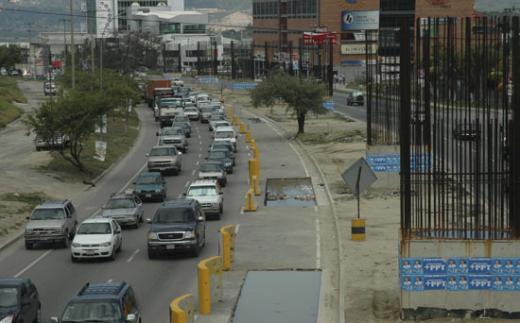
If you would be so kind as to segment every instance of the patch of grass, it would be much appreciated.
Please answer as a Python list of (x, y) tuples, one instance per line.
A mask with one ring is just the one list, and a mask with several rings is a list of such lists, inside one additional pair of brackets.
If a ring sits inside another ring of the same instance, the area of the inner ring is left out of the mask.
[(51, 198), (43, 192), (19, 193), (10, 193), (6, 193), (0, 196), (0, 200), (6, 201), (19, 202), (27, 204), (27, 207), (19, 210), (19, 213), (32, 210), (36, 206), (42, 203), (47, 200)]
[[(62, 158), (58, 152), (52, 152), (52, 161), (47, 165), (40, 169), (53, 172), (64, 180), (76, 181), (80, 180), (89, 180), (99, 175), (111, 165), (127, 153), (132, 146), (138, 135), (138, 131), (139, 121), (135, 109), (129, 114), (128, 127), (125, 132), (126, 123), (124, 114), (116, 111), (108, 116), (107, 134), (93, 134), (89, 140), (84, 145), (81, 160), (90, 173), (89, 175), (81, 173), (78, 169)], [(93, 158), (95, 151), (95, 140), (102, 140), (107, 142), (107, 152), (105, 161), (102, 162)]]
[(9, 102), (0, 99), (0, 128), (4, 127), (11, 122), (12, 122), (17, 119), (22, 115), (22, 110), (13, 104)]
[(23, 103), (28, 103), (26, 98), (18, 87), (15, 79), (7, 77), (0, 76), (0, 101), (14, 102)]

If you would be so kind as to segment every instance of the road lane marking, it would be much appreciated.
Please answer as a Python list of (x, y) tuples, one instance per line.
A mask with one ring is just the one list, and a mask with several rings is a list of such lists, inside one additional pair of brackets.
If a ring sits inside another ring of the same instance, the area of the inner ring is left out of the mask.
[(197, 160), (196, 165), (199, 165), (200, 162), (198, 161)]
[(202, 141), (199, 141), (199, 144), (202, 145)]
[(319, 214), (317, 208), (318, 207), (315, 207), (316, 219), (315, 218), (316, 238), (316, 267), (317, 269), (321, 268), (321, 248), (320, 229)]
[(189, 186), (190, 182), (191, 181), (187, 181), (185, 184), (185, 188), (187, 188)]
[[(198, 158), (201, 158), (202, 156), (202, 154), (198, 154)], [(200, 149), (202, 149), (201, 147)]]
[(183, 195), (183, 193), (180, 193), (177, 197), (177, 199), (181, 199)]
[(110, 279), (106, 282), (111, 283), (113, 282), (113, 279)]
[(238, 234), (239, 230), (240, 224), (237, 224), (235, 228), (235, 234)]
[(13, 277), (17, 278), (20, 277), (20, 276), (35, 265), (49, 254), (54, 250), (52, 248), (41, 255), (28, 265), (20, 271)]
[(136, 249), (132, 254), (127, 260), (126, 262), (129, 263), (133, 260), (136, 255), (140, 252), (140, 249)]
[(147, 164), (148, 163), (144, 163), (143, 165), (130, 179), (121, 189), (119, 192), (121, 193), (122, 192), (132, 183), (134, 182), (136, 177), (143, 171)]
[(195, 168), (192, 172), (192, 175), (195, 175), (196, 171)]

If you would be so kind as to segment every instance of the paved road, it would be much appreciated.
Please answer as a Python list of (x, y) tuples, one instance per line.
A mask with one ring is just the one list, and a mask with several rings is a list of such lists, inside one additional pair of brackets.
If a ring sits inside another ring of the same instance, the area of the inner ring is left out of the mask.
[[(247, 149), (241, 140), (234, 174), (229, 177), (229, 184), (225, 190), (224, 217), (219, 221), (209, 221), (207, 228), (207, 244), (199, 258), (180, 256), (151, 261), (147, 258), (146, 247), (147, 224), (143, 225), (138, 229), (125, 230), (123, 237), (123, 249), (114, 262), (106, 261), (71, 263), (69, 249), (51, 249), (25, 250), (22, 239), (0, 253), (0, 277), (20, 276), (31, 278), (39, 289), (42, 301), (42, 315), (46, 321), (51, 316), (60, 314), (65, 304), (86, 282), (119, 281), (124, 280), (134, 286), (142, 307), (144, 322), (168, 322), (168, 304), (171, 299), (184, 293), (196, 291), (196, 265), (200, 259), (218, 254), (218, 236), (217, 231), (223, 224), (240, 222), (240, 210), (247, 185)], [(105, 202), (111, 193), (121, 190), (130, 182), (132, 177), (140, 171), (146, 160), (145, 154), (157, 141), (155, 134), (157, 128), (149, 109), (141, 107), (138, 112), (142, 121), (142, 127), (138, 141), (127, 157), (93, 188), (73, 200), (82, 219), (91, 215)], [(199, 161), (204, 160), (211, 137), (206, 124), (201, 125), (194, 121), (193, 135), (190, 141), (189, 152), (183, 156), (183, 172), (178, 176), (167, 177), (169, 200), (178, 197), (193, 178)], [(159, 203), (146, 203), (145, 208), (145, 218), (151, 216)]]

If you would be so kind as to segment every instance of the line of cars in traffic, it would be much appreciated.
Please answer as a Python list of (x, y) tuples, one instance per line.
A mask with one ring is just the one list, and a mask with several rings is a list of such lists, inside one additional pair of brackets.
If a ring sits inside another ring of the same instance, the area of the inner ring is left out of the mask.
[[(73, 262), (83, 259), (102, 258), (113, 260), (123, 247), (123, 227), (137, 227), (146, 220), (150, 225), (146, 236), (148, 255), (150, 259), (173, 252), (188, 252), (196, 258), (206, 243), (206, 218), (220, 219), (224, 211), (224, 187), (228, 182), (228, 177), (233, 171), (237, 149), (237, 136), (231, 124), (226, 118), (222, 103), (213, 101), (207, 94), (183, 90), (181, 96), (174, 90), (175, 100), (168, 96), (158, 98), (156, 104), (162, 109), (164, 101), (182, 102), (179, 109), (166, 120), (160, 118), (156, 121), (163, 127), (157, 132), (158, 142), (147, 155), (147, 169), (137, 176), (132, 189), (113, 194), (96, 215), (79, 222), (76, 209), (70, 200), (47, 201), (36, 207), (28, 218), (24, 236), (26, 249), (31, 249), (42, 243), (58, 244), (65, 248), (70, 248), (70, 257)], [(86, 284), (67, 304), (60, 318), (53, 317), (52, 322), (141, 322), (141, 316), (131, 285), (124, 283)], [(41, 322), (41, 305), (36, 287), (28, 278), (0, 278), (0, 323), (25, 322)], [(213, 141), (208, 148), (208, 155), (199, 165), (197, 178), (188, 186), (182, 198), (168, 200), (166, 175), (182, 173), (182, 154), (188, 152), (191, 121), (198, 121), (208, 125), (208, 130), (213, 132)], [(145, 219), (143, 202), (158, 200), (162, 202), (151, 217)]]

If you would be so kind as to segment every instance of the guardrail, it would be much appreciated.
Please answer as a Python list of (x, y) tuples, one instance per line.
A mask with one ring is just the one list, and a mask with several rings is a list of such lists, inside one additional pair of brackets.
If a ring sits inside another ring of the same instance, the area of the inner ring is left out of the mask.
[[(223, 260), (223, 256), (216, 256), (205, 259), (199, 262), (198, 267), (198, 281), (199, 303), (199, 314), (211, 314), (212, 299), (216, 298), (221, 301), (222, 297), (222, 282)], [(214, 282), (215, 277), (218, 281)]]
[(194, 300), (192, 294), (185, 294), (173, 300), (170, 304), (170, 323), (195, 323), (194, 316), (195, 309), (194, 306)]
[(218, 230), (221, 234), (222, 238), (223, 251), (222, 256), (223, 254), (223, 270), (226, 271), (230, 270), (233, 263), (234, 255), (235, 243), (235, 239), (237, 231), (237, 225), (227, 225)]

